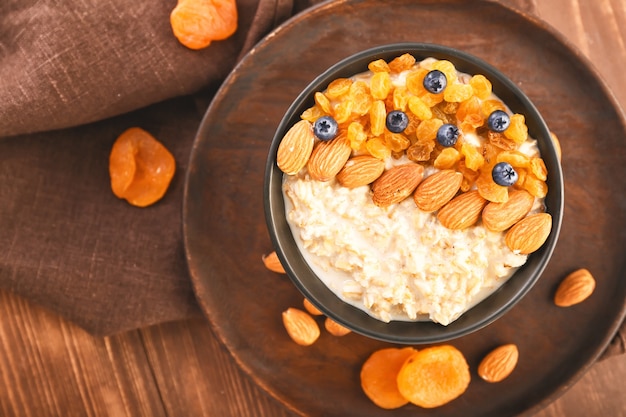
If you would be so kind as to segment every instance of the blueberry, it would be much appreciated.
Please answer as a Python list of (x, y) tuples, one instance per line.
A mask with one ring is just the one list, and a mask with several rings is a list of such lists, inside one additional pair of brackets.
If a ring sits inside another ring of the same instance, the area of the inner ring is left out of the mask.
[(434, 94), (440, 93), (446, 88), (447, 84), (447, 79), (444, 73), (438, 70), (432, 70), (427, 73), (423, 81), (423, 85), (426, 90)]
[(404, 131), (408, 125), (409, 121), (408, 116), (403, 111), (397, 110), (393, 110), (387, 114), (386, 121), (386, 126), (388, 130), (394, 133), (400, 133)]
[(333, 139), (337, 134), (338, 130), (338, 125), (335, 119), (330, 116), (322, 116), (316, 120), (313, 127), (314, 135), (318, 138), (323, 141), (329, 141)]
[(502, 186), (510, 186), (514, 184), (518, 179), (518, 174), (515, 170), (509, 163), (505, 162), (501, 162), (496, 164), (493, 168), (492, 173), (492, 177), (495, 183)]
[(452, 124), (443, 124), (437, 131), (436, 139), (442, 146), (446, 147), (450, 147), (456, 144), (458, 138), (460, 133), (458, 127)]
[(487, 120), (487, 124), (490, 129), (495, 132), (503, 132), (509, 127), (510, 123), (510, 118), (507, 113), (501, 110), (495, 110), (489, 115)]

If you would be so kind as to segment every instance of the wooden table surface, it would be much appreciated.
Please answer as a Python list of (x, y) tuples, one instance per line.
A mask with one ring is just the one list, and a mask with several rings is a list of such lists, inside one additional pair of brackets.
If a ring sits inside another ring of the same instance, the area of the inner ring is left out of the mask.
[[(169, 323), (108, 337), (95, 337), (52, 313), (6, 292), (0, 292), (0, 416), (13, 416), (288, 416), (296, 415), (266, 393), (239, 369), (227, 351), (213, 335), (207, 322), (200, 320)], [(623, 73), (626, 62), (626, 0), (536, 0), (537, 14), (563, 34), (585, 55), (592, 60), (622, 105), (626, 108), (626, 78)], [(570, 390), (536, 415), (544, 417), (608, 416), (626, 416), (626, 355), (612, 357), (594, 365)]]

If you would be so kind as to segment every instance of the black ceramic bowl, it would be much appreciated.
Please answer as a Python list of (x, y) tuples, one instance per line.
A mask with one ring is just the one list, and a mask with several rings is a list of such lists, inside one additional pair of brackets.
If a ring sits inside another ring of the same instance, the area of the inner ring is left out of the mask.
[[(563, 203), (563, 184), (561, 167), (547, 126), (540, 114), (528, 98), (513, 82), (491, 65), (467, 53), (439, 45), (418, 43), (403, 43), (376, 47), (353, 55), (332, 66), (309, 84), (288, 109), (277, 129), (269, 150), (265, 174), (264, 199), (267, 226), (276, 251), (288, 275), (295, 285), (316, 307), (333, 320), (356, 332), (369, 337), (394, 343), (417, 344), (433, 343), (454, 339), (478, 330), (491, 323), (512, 308), (532, 287), (542, 274), (553, 252), (561, 228)], [(401, 321), (383, 322), (341, 300), (315, 275), (301, 254), (287, 222), (282, 187), (283, 174), (276, 164), (276, 154), (279, 143), (286, 132), (298, 120), (301, 113), (314, 104), (313, 93), (324, 90), (332, 80), (341, 77), (349, 77), (367, 70), (368, 63), (376, 59), (390, 60), (405, 53), (410, 53), (419, 61), (428, 57), (450, 60), (460, 72), (471, 74), (483, 74), (491, 81), (494, 93), (506, 103), (512, 111), (525, 116), (530, 136), (537, 140), (539, 149), (548, 169), (548, 194), (545, 199), (546, 210), (553, 218), (551, 234), (541, 248), (530, 255), (525, 265), (494, 293), (463, 314), (460, 318), (446, 326), (427, 321), (409, 322)]]

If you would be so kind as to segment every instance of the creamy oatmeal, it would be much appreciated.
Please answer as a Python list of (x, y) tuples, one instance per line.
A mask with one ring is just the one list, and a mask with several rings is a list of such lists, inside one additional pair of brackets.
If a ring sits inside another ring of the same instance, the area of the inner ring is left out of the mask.
[[(292, 175), (284, 175), (283, 185), (288, 223), (304, 257), (317, 275), (338, 297), (384, 322), (428, 320), (447, 325), (498, 288), (526, 261), (527, 255), (511, 249), (505, 242), (505, 232), (488, 230), (480, 220), (459, 230), (445, 227), (434, 212), (422, 212), (411, 197), (387, 205), (375, 204), (370, 184), (350, 187), (339, 184), (334, 174), (320, 181), (319, 165), (315, 172), (303, 165)], [(384, 161), (385, 171), (402, 164), (417, 163), (424, 167), (422, 180), (443, 169), (458, 170), (464, 177), (456, 195), (477, 189), (486, 202), (504, 202), (513, 187), (527, 191), (534, 199), (529, 213), (542, 211), (545, 194), (545, 166), (539, 156), (535, 140), (527, 136), (523, 116), (512, 113), (492, 92), (489, 81), (454, 71), (450, 63), (430, 58), (419, 63), (389, 62), (389, 69), (378, 61), (366, 72), (330, 85), (324, 96), (316, 96), (316, 104), (302, 115), (302, 119), (313, 121), (322, 117), (340, 119), (336, 126), (311, 127), (317, 137), (314, 145), (334, 139), (338, 125), (349, 142), (351, 156), (370, 155)], [(447, 73), (448, 88), (443, 100), (433, 93), (423, 93), (414, 86), (417, 71), (422, 70), (421, 76), (436, 67)], [(344, 104), (355, 97), (344, 85), (352, 85), (370, 82), (370, 104), (362, 115), (355, 115), (357, 104)], [(375, 113), (376, 101), (389, 115), (390, 109), (401, 114), (383, 131)], [(489, 121), (490, 131), (486, 130), (487, 116), (482, 114), (486, 107), (507, 114), (504, 122)], [(493, 169), (498, 159), (508, 163), (509, 177), (496, 178)], [(456, 125), (456, 130), (442, 138), (434, 136), (425, 129), (435, 130), (443, 125)], [(389, 71), (388, 86), (381, 87), (375, 77), (378, 72)], [(511, 123), (510, 132), (498, 129), (499, 122)], [(403, 122), (402, 117), (409, 120), (398, 132), (391, 133)], [(288, 166), (294, 161), (284, 157)], [(295, 133), (289, 140), (299, 140)]]

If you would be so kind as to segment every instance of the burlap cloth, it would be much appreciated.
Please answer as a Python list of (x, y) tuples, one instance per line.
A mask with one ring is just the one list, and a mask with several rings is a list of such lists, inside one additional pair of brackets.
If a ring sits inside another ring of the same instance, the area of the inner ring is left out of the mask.
[[(240, 27), (234, 36), (200, 51), (192, 51), (177, 43), (169, 25), (169, 14), (177, 1), (119, 0), (3, 0), (0, 4), (0, 234), (0, 287), (52, 310), (97, 335), (106, 335), (163, 322), (200, 316), (187, 271), (182, 243), (181, 209), (184, 175), (194, 136), (214, 92), (242, 55), (275, 26), (320, 0), (237, 0)], [(108, 157), (113, 141), (123, 130), (137, 125), (151, 132), (174, 154), (178, 170), (164, 199), (149, 208), (137, 209), (111, 195), (108, 172)], [(624, 352), (624, 331), (614, 341), (605, 356)], [(533, 0), (518, 0), (507, 2), (531, 9)]]

